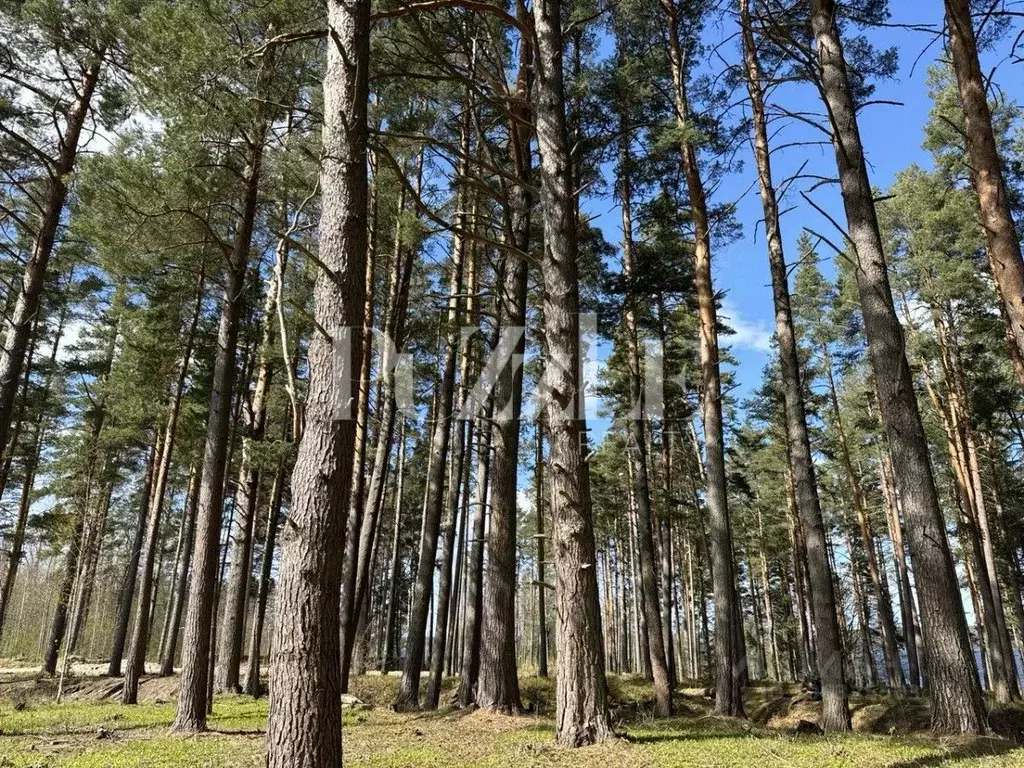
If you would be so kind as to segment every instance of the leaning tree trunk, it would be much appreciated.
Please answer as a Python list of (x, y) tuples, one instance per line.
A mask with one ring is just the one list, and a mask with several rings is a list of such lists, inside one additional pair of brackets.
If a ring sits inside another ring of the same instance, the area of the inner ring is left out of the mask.
[(773, 182), (761, 71), (749, 15), (749, 0), (739, 0), (748, 92), (750, 96), (754, 131), (754, 150), (765, 224), (774, 301), (776, 334), (783, 389), (788, 457), (794, 484), (796, 504), (802, 527), (814, 608), (815, 630), (823, 704), (821, 727), (827, 731), (845, 731), (851, 728), (842, 645), (836, 613), (837, 602), (833, 589), (833, 576), (828, 558), (826, 537), (809, 439), (800, 365), (790, 299), (787, 268), (784, 255), (777, 198)]
[(73, 530), (61, 580), (55, 609), (44, 651), (43, 673), (52, 676), (56, 674), (60, 649), (67, 625), (69, 603), (77, 574), (86, 516), (83, 511), (76, 515), (76, 522)]
[(264, 140), (262, 128), (249, 143), (247, 163), (243, 173), (245, 188), (243, 208), (236, 227), (234, 241), (227, 256), (225, 293), (222, 300), (211, 398), (205, 442), (196, 522), (195, 545), (183, 638), (181, 688), (172, 730), (181, 733), (192, 733), (206, 730), (214, 605), (218, 582), (218, 564), (233, 395), (235, 387), (238, 332), (245, 295), (244, 289), (254, 222), (257, 208)]
[[(46, 430), (45, 415), (51, 393), (56, 362), (65, 326), (66, 309), (61, 308), (48, 363), (47, 373), (38, 405), (39, 411), (35, 418), (33, 436), (29, 444), (23, 469), (23, 482), (14, 529), (11, 534), (8, 555), (0, 585), (0, 638), (3, 631), (6, 617), (21, 561), (24, 555), (24, 546), (35, 478), (41, 458)], [(23, 395), (27, 394), (27, 386), (23, 391)], [(12, 460), (9, 454), (7, 461)]]
[(7, 446), (19, 385), (33, 326), (38, 313), (49, 261), (60, 225), (71, 177), (75, 169), (81, 135), (101, 73), (103, 53), (102, 49), (83, 71), (78, 94), (69, 108), (60, 138), (57, 155), (45, 176), (47, 180), (39, 205), (41, 209), (41, 217), (35, 231), (30, 254), (25, 266), (16, 301), (5, 328), (3, 346), (0, 352), (0, 446)]
[(838, 27), (835, 0), (812, 0), (811, 22), (818, 54), (820, 87), (832, 120), (832, 136), (851, 242), (856, 250), (856, 274), (870, 357), (879, 397), (879, 406), (891, 450), (895, 477), (907, 524), (907, 536), (917, 581), (928, 586), (919, 593), (932, 705), (932, 726), (935, 731), (953, 733), (981, 733), (987, 727), (984, 703), (974, 669), (967, 628), (928, 453), (928, 448), (914, 391), (902, 330), (894, 306), (874, 204)]
[(544, 377), (546, 420), (550, 442), (549, 474), (554, 525), (557, 619), (556, 741), (563, 746), (578, 747), (613, 738), (606, 677), (596, 570), (596, 547), (584, 445), (586, 425), (581, 413), (583, 391), (580, 371), (578, 250), (577, 224), (566, 117), (562, 60), (564, 49), (559, 0), (534, 0), (533, 15), (536, 38), (534, 107), (540, 158), (540, 186), (545, 238), (542, 270), (544, 285), (543, 305), (546, 358)]
[[(971, 13), (971, 0), (945, 0), (945, 13), (953, 67), (956, 75), (964, 119), (963, 134), (968, 156), (972, 182), (978, 197), (980, 215), (987, 241), (990, 267), (1003, 305), (1008, 341), (1016, 346), (1017, 357), (1024, 357), (1024, 262), (1007, 192), (987, 98), (987, 80), (981, 71)], [(1016, 368), (1020, 382), (1024, 388), (1024, 369)]]
[[(11, 428), (8, 433), (8, 441), (6, 446), (0, 446), (0, 498), (6, 490), (13, 462), (25, 424), (29, 401), (29, 385), (34, 371), (35, 355), (39, 342), (42, 327), (43, 313), (39, 312), (34, 319), (23, 367), (17, 414), (13, 416)], [(62, 306), (56, 339), (52, 349), (56, 350), (59, 343), (67, 310)], [(9, 306), (4, 308), (4, 316), (9, 311)], [(44, 392), (49, 393), (49, 380)]]
[(700, 318), (700, 356), (702, 387), (702, 405), (706, 460), (708, 517), (711, 529), (710, 541), (715, 609), (716, 696), (715, 711), (722, 715), (743, 716), (742, 685), (745, 672), (742, 665), (737, 618), (732, 538), (729, 516), (725, 467), (721, 384), (716, 307), (711, 270), (710, 228), (706, 199), (695, 146), (691, 137), (691, 117), (687, 91), (689, 61), (680, 40), (678, 9), (673, 0), (662, 0), (668, 19), (669, 54), (672, 73), (677, 124), (683, 131), (680, 153), (693, 213), (695, 282)]
[(292, 478), (292, 505), (283, 538), (271, 657), (271, 696), (267, 740), (267, 768), (340, 768), (342, 761), (339, 606), (347, 504), (350, 498), (355, 448), (355, 422), (350, 417), (338, 420), (336, 383), (345, 381), (350, 395), (356, 391), (362, 359), (361, 334), (348, 332), (353, 354), (342, 356), (340, 371), (333, 360), (333, 345), (343, 341), (342, 329), (359, 327), (364, 306), (368, 206), (367, 154), (368, 128), (367, 119), (370, 11), (370, 0), (328, 4), (328, 58), (324, 81), (323, 159), (320, 173), (322, 196), (320, 251), (321, 268), (315, 287), (317, 325), (335, 335), (334, 341), (318, 332), (310, 345), (306, 421)]

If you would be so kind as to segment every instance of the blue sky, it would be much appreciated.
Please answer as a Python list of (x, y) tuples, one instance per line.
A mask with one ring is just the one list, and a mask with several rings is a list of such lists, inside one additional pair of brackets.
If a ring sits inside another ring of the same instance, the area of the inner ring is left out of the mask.
[[(743, 228), (742, 237), (713, 253), (715, 287), (726, 292), (721, 318), (738, 332), (726, 340), (739, 364), (734, 371), (738, 387), (732, 394), (740, 401), (758, 385), (769, 356), (773, 322), (772, 300), (761, 208), (750, 146), (742, 152), (744, 170), (722, 180), (713, 203), (737, 202), (737, 217)], [(931, 104), (926, 83), (929, 65), (943, 54), (942, 41), (929, 32), (888, 28), (867, 31), (869, 39), (880, 49), (896, 46), (899, 52), (899, 71), (893, 79), (877, 82), (874, 99), (893, 103), (867, 106), (860, 114), (860, 127), (873, 185), (885, 189), (899, 171), (914, 163), (930, 167), (931, 157), (920, 145)], [(785, 212), (781, 223), (787, 254), (791, 264), (797, 240), (806, 227), (823, 234), (837, 244), (843, 239), (832, 224), (800, 198), (800, 189), (807, 190), (812, 182), (794, 184), (780, 206)], [(773, 173), (776, 183), (797, 172), (805, 162), (804, 173), (834, 177), (835, 164), (832, 146), (797, 146), (773, 153)], [(999, 49), (982, 53), (982, 70), (995, 73), (992, 81), (1016, 102), (1024, 101), (1020, 66), (1006, 60), (1013, 34)], [(891, 2), (892, 24), (908, 24), (942, 30), (942, 3)], [(621, 215), (613, 199), (589, 200), (586, 206), (611, 243), (621, 242)], [(821, 112), (818, 95), (807, 86), (787, 86), (771, 95), (784, 101), (788, 110)], [(771, 128), (773, 146), (823, 137), (801, 123), (775, 124)], [(845, 222), (839, 191), (832, 185), (815, 188), (811, 198), (839, 223)], [(706, 40), (712, 46), (734, 35), (731, 18), (707, 29)], [(599, 439), (608, 426), (606, 420), (594, 418), (600, 403), (587, 403), (595, 438)], [(726, 42), (720, 53), (732, 62), (739, 57), (738, 42)], [(607, 353), (607, 345), (599, 345), (592, 355), (601, 360)], [(830, 248), (822, 243), (819, 252), (825, 261), (831, 260)]]

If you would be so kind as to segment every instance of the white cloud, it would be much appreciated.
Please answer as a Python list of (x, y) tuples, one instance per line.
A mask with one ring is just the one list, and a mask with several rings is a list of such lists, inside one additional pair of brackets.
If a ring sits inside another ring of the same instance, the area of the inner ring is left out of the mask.
[(742, 348), (766, 354), (770, 352), (773, 335), (773, 329), (769, 323), (760, 319), (749, 319), (744, 317), (742, 311), (726, 300), (722, 306), (719, 319), (735, 331), (734, 335), (723, 337), (723, 342), (734, 348)]
[(522, 488), (517, 489), (517, 507), (521, 515), (522, 514), (532, 513), (534, 509), (534, 498), (532, 489)]

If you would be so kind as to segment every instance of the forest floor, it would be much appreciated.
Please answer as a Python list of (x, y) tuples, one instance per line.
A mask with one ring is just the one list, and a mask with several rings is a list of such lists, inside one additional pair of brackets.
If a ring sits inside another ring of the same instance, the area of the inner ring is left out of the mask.
[[(841, 737), (796, 734), (800, 720), (816, 721), (818, 704), (804, 700), (794, 686), (753, 686), (747, 700), (748, 722), (714, 718), (701, 688), (679, 688), (677, 718), (652, 720), (653, 691), (641, 678), (612, 677), (610, 683), (619, 740), (580, 750), (561, 749), (554, 745), (553, 680), (522, 678), (523, 698), (532, 713), (517, 718), (447, 709), (436, 712), (394, 713), (389, 707), (399, 679), (372, 675), (354, 679), (351, 692), (362, 702), (344, 713), (345, 765), (378, 768), (488, 766), (570, 766), (574, 768), (636, 768), (654, 766), (858, 767), (925, 768), (932, 766), (1024, 766), (1024, 707), (999, 708), (992, 713), (993, 729), (1000, 735), (974, 739), (938, 739), (927, 733), (927, 701), (858, 693), (851, 702), (855, 733)], [(66, 684), (64, 702), (55, 703), (55, 683), (9, 668), (0, 668), (0, 768), (169, 766), (247, 768), (262, 765), (267, 702), (244, 696), (217, 697), (208, 734), (189, 738), (170, 735), (177, 678), (148, 678), (142, 682), (139, 705), (128, 707), (118, 704), (119, 681), (90, 675), (85, 665)]]

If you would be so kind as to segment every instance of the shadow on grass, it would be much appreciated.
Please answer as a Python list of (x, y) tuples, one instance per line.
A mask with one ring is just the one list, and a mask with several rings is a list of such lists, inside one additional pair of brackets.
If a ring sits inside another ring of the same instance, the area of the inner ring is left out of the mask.
[(706, 740), (746, 739), (752, 736), (747, 733), (711, 732), (702, 734), (669, 732), (655, 734), (649, 732), (642, 734), (623, 733), (622, 737), (630, 743), (640, 745), (651, 745), (665, 743), (696, 742)]
[(1010, 741), (998, 738), (987, 738), (983, 737), (939, 752), (935, 754), (922, 756), (893, 764), (890, 768), (929, 768), (936, 766), (947, 765), (956, 761), (992, 757), (1006, 756), (1012, 753), (1021, 753), (1020, 756), (1024, 762), (1024, 749)]

